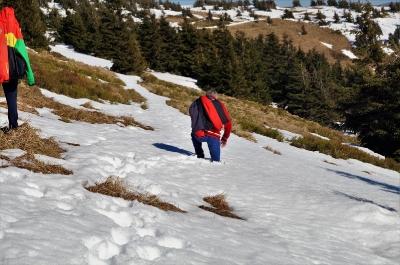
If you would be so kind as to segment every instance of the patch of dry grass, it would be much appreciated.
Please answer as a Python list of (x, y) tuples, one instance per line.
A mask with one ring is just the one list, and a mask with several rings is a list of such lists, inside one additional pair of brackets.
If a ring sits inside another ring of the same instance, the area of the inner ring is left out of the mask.
[(332, 162), (326, 161), (328, 160), (323, 160), (323, 162), (333, 165), (337, 166), (337, 164)]
[(266, 151), (267, 150), (274, 153), (274, 154), (281, 155), (282, 155), (281, 152), (278, 151), (274, 149), (269, 146), (265, 146), (263, 147)]
[(90, 102), (85, 102), (87, 103), (81, 104), (81, 106), (89, 109), (98, 110), (94, 107), (93, 106)]
[[(292, 40), (295, 47), (300, 47), (303, 51), (307, 52), (307, 51), (315, 48), (318, 52), (323, 53), (331, 64), (338, 60), (342, 62), (342, 66), (352, 63), (351, 59), (342, 53), (342, 49), (353, 50), (348, 40), (344, 35), (338, 34), (332, 30), (327, 28), (323, 28), (313, 24), (300, 22), (301, 23), (288, 20), (277, 19), (272, 19), (273, 23), (268, 25), (265, 21), (260, 21), (257, 23), (252, 22), (234, 25), (227, 28), (234, 34), (237, 31), (243, 31), (248, 38), (255, 38), (261, 34), (265, 36), (273, 32), (280, 38), (282, 39), (285, 34)], [(304, 35), (299, 34), (299, 33), (303, 24), (308, 34)], [(321, 42), (333, 45), (332, 50), (321, 43)]]
[(26, 122), (20, 126), (19, 126), (17, 130), (12, 130), (5, 134), (0, 131), (0, 150), (11, 149), (20, 149), (28, 153), (33, 154), (41, 154), (52, 157), (57, 158), (61, 158), (61, 153), (65, 152), (65, 150), (59, 147), (57, 141), (53, 138), (43, 138), (39, 137), (37, 133), (39, 130), (32, 127)]
[(363, 151), (353, 147), (347, 145), (343, 145), (341, 141), (335, 140), (327, 140), (316, 137), (312, 135), (307, 135), (301, 138), (293, 138), (291, 141), (291, 145), (293, 146), (311, 151), (317, 151), (331, 156), (337, 159), (355, 159), (364, 162), (372, 164), (376, 166), (393, 170), (400, 172), (400, 164), (393, 159), (388, 158), (384, 159), (379, 158), (371, 155)]
[(64, 168), (63, 166), (46, 163), (35, 158), (33, 154), (40, 154), (61, 159), (61, 153), (66, 151), (60, 147), (54, 138), (40, 138), (37, 133), (39, 130), (32, 127), (27, 123), (24, 123), (15, 130), (11, 130), (6, 134), (0, 133), (0, 150), (11, 149), (20, 149), (26, 152), (24, 155), (11, 160), (6, 157), (2, 156), (2, 159), (8, 160), (10, 165), (30, 170), (37, 173), (40, 172), (46, 174), (62, 174), (67, 175), (72, 174), (72, 171)]
[(69, 175), (73, 173), (71, 170), (67, 169), (60, 165), (54, 164), (49, 164), (39, 160), (35, 158), (33, 154), (29, 153), (22, 156), (16, 158), (10, 161), (10, 163), (14, 166), (32, 171), (36, 173), (51, 174), (56, 174)]
[(41, 87), (53, 92), (75, 98), (87, 98), (96, 101), (100, 101), (104, 100), (113, 103), (129, 104), (133, 102), (141, 103), (147, 100), (133, 89), (127, 90), (123, 88), (124, 83), (117, 77), (115, 73), (100, 67), (89, 66), (83, 63), (77, 62), (73, 60), (58, 56), (56, 53), (49, 53), (45, 51), (38, 53), (29, 51), (31, 65), (34, 70), (36, 84)]
[(202, 199), (206, 202), (213, 206), (211, 207), (206, 206), (202, 205), (198, 207), (201, 208), (201, 209), (212, 212), (221, 216), (228, 217), (235, 219), (237, 219), (244, 220), (244, 219), (232, 213), (233, 208), (231, 208), (226, 200), (226, 193), (216, 195), (212, 196), (208, 196)]
[[(99, 111), (95, 111), (84, 109), (77, 109), (67, 105), (57, 102), (52, 98), (45, 97), (37, 86), (28, 86), (24, 83), (20, 83), (18, 90), (19, 95), (18, 100), (19, 104), (18, 106), (19, 110), (25, 111), (31, 113), (38, 115), (38, 114), (35, 108), (50, 108), (54, 114), (59, 116), (61, 121), (65, 122), (78, 121), (94, 124), (121, 124), (124, 126), (136, 126), (146, 130), (155, 130), (150, 126), (148, 126), (136, 121), (132, 116), (112, 116)], [(91, 104), (86, 102), (85, 107), (90, 109)], [(0, 92), (0, 96), (4, 95), (2, 89)], [(6, 104), (4, 107), (7, 108)]]
[(122, 199), (130, 201), (137, 201), (150, 206), (156, 207), (164, 211), (171, 211), (185, 213), (187, 212), (169, 203), (164, 202), (160, 200), (157, 196), (153, 195), (130, 191), (126, 186), (123, 180), (118, 177), (109, 176), (104, 183), (97, 183), (93, 186), (85, 187), (88, 191), (114, 197), (122, 198)]

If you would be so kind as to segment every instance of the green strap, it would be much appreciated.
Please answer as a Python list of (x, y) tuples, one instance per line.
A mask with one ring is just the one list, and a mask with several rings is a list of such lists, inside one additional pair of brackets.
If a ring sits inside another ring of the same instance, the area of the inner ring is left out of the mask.
[(24, 59), (26, 63), (27, 67), (26, 76), (27, 76), (28, 84), (29, 85), (31, 86), (35, 84), (34, 76), (30, 63), (27, 50), (24, 42), (22, 39), (18, 39), (16, 43), (15, 48), (18, 52)]

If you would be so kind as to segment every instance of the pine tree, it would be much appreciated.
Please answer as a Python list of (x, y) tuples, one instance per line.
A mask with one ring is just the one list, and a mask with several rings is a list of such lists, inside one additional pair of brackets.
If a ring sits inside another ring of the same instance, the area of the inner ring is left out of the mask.
[(294, 19), (294, 15), (293, 14), (290, 10), (286, 9), (285, 8), (284, 13), (281, 17), (283, 19), (290, 19), (290, 18)]
[(139, 42), (141, 47), (142, 53), (147, 62), (148, 62), (151, 69), (160, 69), (160, 64), (159, 59), (161, 55), (162, 51), (162, 41), (161, 36), (159, 32), (156, 18), (154, 14), (149, 15), (145, 15), (142, 20), (142, 22), (139, 26), (137, 32), (137, 39)]
[(339, 24), (341, 23), (341, 20), (339, 16), (335, 11), (334, 14), (334, 23)]
[(344, 9), (349, 8), (349, 4), (347, 0), (339, 0), (338, 5), (339, 7)]
[(180, 47), (178, 48), (179, 58), (178, 58), (180, 62), (179, 67), (179, 73), (182, 75), (196, 78), (196, 69), (198, 65), (200, 54), (199, 48), (200, 48), (199, 40), (200, 38), (198, 32), (188, 19), (184, 18), (184, 22), (183, 23), (180, 31), (178, 35)]
[(159, 64), (157, 70), (169, 72), (173, 73), (178, 71), (179, 66), (180, 62), (179, 61), (179, 55), (180, 51), (179, 49), (180, 45), (178, 36), (175, 29), (170, 26), (168, 21), (166, 20), (165, 16), (161, 16), (158, 22), (158, 30), (160, 37), (161, 45), (159, 58), (158, 56)]
[(106, 5), (101, 5), (98, 11), (99, 13), (100, 21), (99, 19), (98, 37), (97, 41), (98, 45), (95, 51), (95, 55), (101, 58), (109, 59), (113, 59), (117, 51), (119, 44), (120, 46), (119, 33), (122, 28), (121, 14), (115, 12)]
[(100, 23), (99, 13), (96, 6), (88, 0), (81, 0), (79, 5), (79, 9), (75, 10), (80, 13), (79, 14), (81, 18), (84, 22), (85, 30), (85, 39), (87, 43), (86, 46), (85, 52), (93, 54), (97, 51), (100, 44), (98, 41), (100, 37), (99, 29)]
[(350, 66), (346, 71), (347, 86), (351, 93), (342, 104), (346, 119), (345, 123), (346, 127), (351, 129), (356, 133), (364, 146), (378, 153), (395, 159), (400, 162), (400, 116), (398, 115), (400, 106), (400, 95), (399, 90), (400, 76), (399, 71), (400, 67), (400, 63), (398, 60), (390, 64), (385, 65), (380, 72), (372, 73), (366, 66), (359, 64), (354, 66)]
[(72, 45), (76, 51), (85, 52), (88, 43), (86, 39), (86, 32), (83, 20), (81, 18), (78, 13), (70, 13), (68, 10), (66, 17), (62, 20), (61, 25), (61, 29), (59, 32), (61, 40), (66, 44)]
[(307, 35), (308, 33), (305, 28), (305, 27), (304, 23), (301, 27), (301, 34), (303, 35)]
[(335, 0), (328, 0), (327, 2), (328, 6), (338, 6), (338, 2)]
[(400, 47), (400, 27), (397, 27), (393, 34), (390, 34), (389, 37), (389, 41), (392, 47), (393, 46), (394, 46), (398, 48)]
[(301, 7), (301, 3), (300, 0), (293, 0), (292, 5), (294, 7)]
[(309, 16), (308, 12), (305, 12), (303, 20), (311, 21), (311, 17)]
[(138, 42), (136, 39), (136, 35), (134, 27), (134, 23), (130, 17), (124, 24), (122, 28), (120, 36), (121, 36), (119, 50), (120, 51), (113, 56), (113, 64), (111, 70), (121, 73), (126, 74), (133, 74), (140, 75), (147, 67), (147, 63), (143, 57), (141, 53), (140, 47)]

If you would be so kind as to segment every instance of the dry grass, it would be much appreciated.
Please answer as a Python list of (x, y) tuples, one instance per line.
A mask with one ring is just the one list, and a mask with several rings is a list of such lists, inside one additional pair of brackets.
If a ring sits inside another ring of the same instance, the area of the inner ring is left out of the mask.
[(335, 140), (327, 140), (316, 137), (312, 135), (307, 135), (301, 138), (293, 138), (291, 141), (291, 145), (293, 146), (311, 151), (317, 151), (331, 156), (337, 159), (355, 159), (364, 162), (372, 164), (376, 166), (393, 170), (400, 172), (400, 164), (393, 159), (388, 158), (384, 159), (379, 158), (371, 155), (363, 151), (353, 147), (347, 145), (343, 145), (341, 141)]
[(96, 101), (108, 101), (112, 103), (116, 103), (129, 104), (133, 102), (141, 103), (147, 100), (134, 90), (126, 90), (121, 86), (126, 85), (117, 77), (115, 73), (99, 67), (94, 67), (69, 59), (61, 58), (57, 55), (43, 51), (39, 53), (30, 52), (30, 60), (35, 73), (35, 81), (38, 86), (49, 90), (56, 93), (65, 95), (72, 98), (87, 98)]
[(164, 202), (160, 200), (157, 196), (153, 195), (145, 194), (137, 192), (133, 192), (129, 190), (123, 180), (118, 177), (109, 176), (105, 182), (101, 183), (97, 183), (93, 186), (85, 187), (88, 191), (114, 197), (122, 198), (122, 199), (130, 201), (135, 201), (135, 200), (144, 204), (156, 207), (164, 211), (170, 211), (186, 213), (186, 212), (175, 206), (169, 203)]
[(85, 102), (87, 103), (81, 104), (81, 106), (89, 109), (98, 110), (94, 107), (93, 106), (90, 102)]
[(278, 151), (268, 146), (266, 146), (262, 147), (266, 150), (267, 150), (274, 153), (274, 154), (281, 155), (282, 155), (281, 152)]
[(332, 162), (326, 161), (328, 160), (323, 160), (323, 162), (333, 165), (337, 166), (337, 164)]
[(36, 173), (51, 174), (56, 174), (69, 175), (73, 173), (72, 171), (67, 169), (60, 165), (53, 164), (49, 164), (42, 161), (36, 159), (32, 153), (29, 153), (22, 156), (16, 158), (10, 161), (12, 165), (21, 168), (26, 169), (32, 171)]
[(12, 130), (6, 134), (0, 133), (0, 150), (11, 149), (20, 149), (28, 153), (33, 154), (40, 154), (56, 158), (61, 158), (61, 153), (65, 152), (65, 150), (59, 147), (57, 141), (53, 138), (42, 138), (37, 135), (37, 133), (39, 130), (32, 127), (26, 122), (20, 126), (19, 126), (17, 130)]
[[(150, 126), (148, 126), (136, 121), (132, 116), (114, 116), (103, 113), (99, 111), (95, 111), (83, 109), (77, 109), (67, 105), (57, 102), (52, 98), (45, 97), (37, 86), (28, 86), (21, 82), (18, 89), (19, 96), (18, 99), (19, 103), (18, 108), (20, 110), (35, 114), (38, 114), (35, 108), (50, 108), (54, 114), (59, 116), (61, 121), (70, 122), (74, 120), (94, 124), (121, 124), (124, 126), (136, 126), (146, 130), (155, 130)], [(90, 108), (91, 104), (89, 103), (85, 103), (85, 108)], [(0, 92), (0, 96), (4, 96), (2, 89)]]
[[(347, 38), (343, 35), (339, 34), (328, 28), (323, 28), (313, 24), (279, 19), (273, 19), (273, 24), (268, 24), (264, 21), (260, 21), (257, 23), (251, 22), (227, 27), (233, 33), (240, 31), (244, 32), (247, 37), (254, 38), (261, 34), (264, 36), (274, 32), (281, 40), (285, 34), (292, 40), (295, 47), (300, 47), (304, 52), (315, 48), (318, 52), (323, 53), (331, 64), (339, 60), (343, 66), (352, 62), (350, 58), (344, 55), (341, 50), (343, 49), (352, 50), (352, 48)], [(308, 34), (304, 35), (299, 34), (299, 33), (303, 24)], [(322, 42), (333, 45), (332, 49), (325, 46), (320, 42)]]
[(73, 174), (71, 170), (66, 169), (60, 165), (49, 164), (36, 159), (33, 154), (40, 154), (56, 158), (61, 159), (61, 153), (65, 152), (65, 150), (59, 147), (58, 143), (52, 138), (42, 138), (37, 135), (38, 129), (32, 128), (28, 123), (24, 123), (16, 130), (12, 130), (6, 134), (0, 133), (0, 150), (11, 149), (20, 149), (26, 152), (26, 154), (11, 160), (3, 156), (2, 158), (8, 161), (10, 165), (30, 170), (37, 173), (40, 172), (46, 174), (62, 174), (66, 175)]
[(236, 219), (244, 220), (244, 219), (232, 213), (233, 208), (231, 208), (226, 200), (226, 193), (222, 193), (214, 196), (210, 196), (203, 198), (203, 200), (213, 206), (213, 207), (204, 206), (204, 205), (199, 206), (201, 209), (212, 212), (221, 216), (228, 217)]

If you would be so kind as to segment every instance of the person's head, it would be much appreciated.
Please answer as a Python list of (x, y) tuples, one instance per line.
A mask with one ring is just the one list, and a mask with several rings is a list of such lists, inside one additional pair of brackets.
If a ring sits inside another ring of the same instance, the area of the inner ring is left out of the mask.
[(218, 96), (218, 94), (215, 89), (211, 89), (206, 92), (206, 96), (211, 96), (215, 98), (219, 97)]

